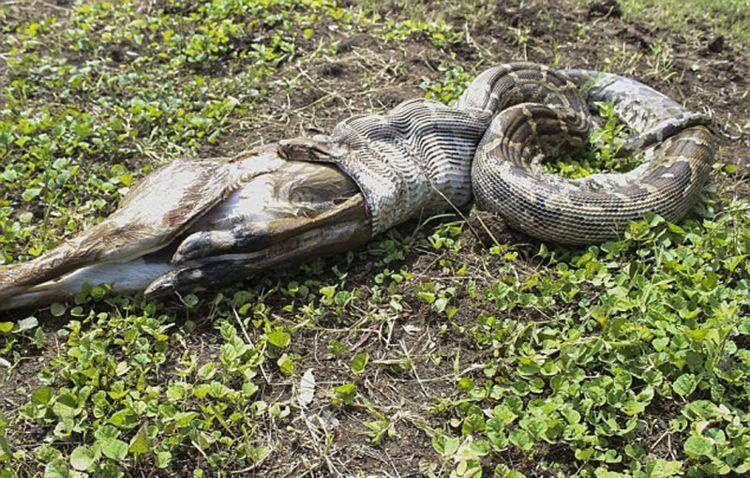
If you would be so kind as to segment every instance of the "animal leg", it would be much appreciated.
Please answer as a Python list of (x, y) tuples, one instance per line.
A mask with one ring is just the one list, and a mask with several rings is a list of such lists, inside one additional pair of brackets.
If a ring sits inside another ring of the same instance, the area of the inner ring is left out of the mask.
[(144, 293), (149, 297), (157, 297), (176, 292), (191, 292), (220, 286), (246, 278), (251, 275), (278, 267), (301, 262), (314, 257), (350, 250), (364, 243), (371, 237), (369, 220), (367, 216), (363, 195), (358, 194), (330, 212), (330, 218), (314, 227), (295, 230), (296, 234), (282, 240), (269, 237), (269, 246), (255, 251), (244, 253), (235, 253), (209, 257), (184, 263), (181, 267), (162, 276), (150, 284)]
[(154, 258), (138, 258), (125, 263), (105, 263), (86, 266), (55, 279), (32, 286), (0, 303), (0, 311), (22, 308), (36, 307), (57, 302), (65, 302), (71, 300), (80, 293), (85, 285), (94, 286), (104, 284), (110, 285), (112, 294), (121, 295), (137, 293), (143, 291), (151, 282), (174, 268), (169, 262), (167, 256), (160, 259)]
[(342, 217), (351, 213), (350, 209), (361, 207), (359, 201), (348, 200), (343, 203), (332, 207), (313, 217), (286, 217), (258, 223), (241, 224), (229, 230), (203, 231), (192, 234), (181, 243), (172, 260), (176, 264), (181, 264), (187, 261), (220, 254), (254, 252), (270, 246), (275, 243), (284, 241), (305, 232), (337, 224)]
[(218, 160), (177, 160), (159, 169), (139, 183), (124, 199), (120, 207), (105, 220), (62, 244), (46, 254), (25, 263), (0, 267), (0, 301), (18, 294), (32, 286), (54, 279), (80, 268), (98, 263), (113, 262), (127, 262), (160, 249), (204, 212), (222, 199), (236, 186), (223, 162)]
[(260, 176), (234, 191), (230, 197), (193, 227), (179, 246), (173, 258), (175, 264), (220, 254), (253, 252), (311, 230), (335, 224), (355, 204), (348, 200), (360, 192), (351, 179), (335, 166), (307, 161), (287, 161), (279, 169), (270, 174)]

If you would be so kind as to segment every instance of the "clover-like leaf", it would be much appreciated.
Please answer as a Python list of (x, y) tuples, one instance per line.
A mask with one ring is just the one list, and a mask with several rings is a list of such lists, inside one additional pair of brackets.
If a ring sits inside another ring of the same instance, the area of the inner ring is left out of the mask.
[(686, 440), (684, 444), (684, 449), (687, 455), (695, 457), (712, 455), (713, 450), (713, 443), (705, 437), (693, 435)]
[(117, 439), (113, 439), (102, 443), (101, 450), (104, 455), (114, 460), (118, 461), (122, 460), (127, 456), (129, 447), (127, 443), (121, 440)]
[(273, 345), (277, 347), (282, 348), (288, 346), (291, 340), (291, 336), (287, 332), (281, 328), (277, 328), (272, 331), (268, 334), (268, 342)]
[(673, 388), (676, 393), (684, 397), (690, 395), (695, 390), (697, 385), (697, 381), (695, 375), (690, 373), (686, 373), (677, 378), (673, 384)]
[(80, 445), (74, 449), (70, 456), (70, 463), (73, 468), (79, 471), (87, 471), (96, 460), (96, 454), (91, 448), (85, 445)]

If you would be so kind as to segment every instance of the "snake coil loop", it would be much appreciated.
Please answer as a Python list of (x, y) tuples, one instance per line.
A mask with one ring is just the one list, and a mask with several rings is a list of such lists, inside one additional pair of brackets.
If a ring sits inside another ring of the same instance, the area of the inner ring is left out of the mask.
[[(385, 115), (358, 116), (339, 123), (332, 136), (317, 138), (320, 143), (335, 144), (341, 153), (323, 159), (337, 164), (357, 182), (366, 199), (371, 217), (373, 235), (423, 213), (467, 205), (473, 193), (479, 207), (501, 215), (511, 226), (537, 238), (565, 244), (587, 244), (605, 241), (621, 234), (630, 222), (655, 212), (674, 222), (694, 205), (710, 174), (715, 147), (706, 116), (692, 113), (664, 95), (639, 82), (618, 75), (584, 70), (553, 70), (544, 66), (526, 62), (500, 65), (483, 72), (469, 86), (453, 108), (428, 100), (414, 100), (403, 103)], [(589, 109), (601, 101), (613, 101), (615, 114), (637, 134), (625, 143), (622, 153), (644, 150), (645, 162), (630, 172), (596, 174), (580, 179), (567, 179), (547, 173), (539, 165), (540, 159), (584, 145), (594, 125)]]

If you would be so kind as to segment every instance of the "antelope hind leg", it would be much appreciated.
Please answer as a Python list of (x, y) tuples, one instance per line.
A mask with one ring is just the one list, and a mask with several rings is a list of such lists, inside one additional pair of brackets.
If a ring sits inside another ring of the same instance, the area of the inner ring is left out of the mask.
[(96, 285), (107, 284), (111, 286), (114, 292), (120, 295), (131, 294), (142, 292), (151, 282), (160, 276), (174, 269), (166, 256), (161, 258), (148, 256), (135, 259), (125, 263), (102, 263), (83, 267), (61, 277), (27, 288), (21, 292), (8, 298), (0, 303), (0, 311), (7, 310), (42, 306), (57, 302), (65, 302), (70, 300), (80, 293), (85, 285)]
[[(271, 175), (256, 179), (256, 184), (251, 183), (241, 188), (202, 220), (179, 246), (172, 260), (177, 264), (214, 255), (243, 253), (257, 251), (305, 232), (334, 225), (340, 221), (342, 216), (351, 204), (346, 201), (360, 192), (353, 181), (336, 167), (318, 163), (295, 161), (289, 161)], [(261, 190), (268, 195), (261, 204), (254, 204)]]
[[(171, 175), (154, 173), (143, 181), (151, 188), (136, 187), (112, 216), (38, 260), (0, 270), (19, 269), (22, 273), (0, 283), (0, 310), (27, 307), (38, 307), (72, 299), (85, 283), (91, 286), (110, 284), (115, 295), (142, 292), (148, 285), (152, 295), (189, 288), (196, 289), (227, 283), (252, 273), (318, 255), (337, 252), (356, 246), (370, 237), (370, 226), (362, 196), (349, 177), (330, 165), (283, 160), (273, 146), (261, 153), (231, 164), (221, 163), (202, 169), (204, 180), (212, 182), (208, 197), (193, 197), (190, 210), (179, 209), (180, 200), (166, 205), (155, 193), (152, 198), (147, 194), (172, 184)], [(179, 234), (187, 237), (183, 250), (190, 251), (187, 257), (171, 256), (177, 245), (173, 241)], [(228, 247), (216, 240), (217, 234), (231, 233), (234, 243)], [(206, 191), (206, 185), (188, 181), (196, 191)], [(172, 223), (167, 222), (171, 214), (179, 214)]]
[(188, 262), (165, 274), (150, 284), (144, 293), (150, 297), (160, 297), (176, 292), (192, 292), (220, 286), (245, 279), (255, 274), (282, 266), (303, 262), (312, 258), (353, 249), (365, 243), (371, 236), (363, 195), (357, 194), (326, 213), (331, 218), (315, 227), (283, 240), (274, 241), (267, 247), (251, 252), (219, 255)]
[[(307, 161), (289, 161), (272, 175), (266, 176), (244, 186), (193, 227), (197, 231), (188, 236), (179, 246), (172, 260), (177, 267), (152, 283), (145, 292), (153, 297), (177, 291), (182, 292), (194, 291), (222, 285), (246, 278), (250, 275), (280, 266), (303, 261), (310, 258), (356, 248), (372, 236), (364, 198), (351, 178), (334, 166)], [(264, 191), (264, 199), (261, 205), (251, 203), (259, 196), (259, 191)]]
[[(279, 266), (303, 261), (311, 257), (345, 251), (363, 244), (369, 237), (369, 222), (365, 216), (364, 199), (358, 194), (327, 212), (326, 216), (335, 218), (316, 228), (307, 228), (299, 234), (283, 240), (272, 241), (270, 246), (251, 253), (235, 253), (189, 261), (179, 267), (169, 262), (169, 254), (161, 252), (132, 260), (125, 263), (105, 263), (86, 266), (58, 278), (30, 287), (0, 303), (0, 311), (21, 308), (36, 307), (70, 300), (81, 291), (84, 285), (110, 284), (113, 293), (120, 295), (144, 292), (153, 298), (176, 292), (195, 291), (223, 285), (246, 278), (250, 275)], [(277, 237), (288, 236), (288, 231), (282, 229)]]
[(0, 302), (34, 286), (60, 277), (74, 271), (91, 265), (115, 262), (124, 263), (153, 252), (164, 246), (205, 211), (222, 199), (233, 186), (229, 170), (222, 160), (177, 160), (157, 170), (138, 184), (124, 199), (120, 207), (105, 220), (60, 245), (46, 254), (27, 262), (0, 267)]

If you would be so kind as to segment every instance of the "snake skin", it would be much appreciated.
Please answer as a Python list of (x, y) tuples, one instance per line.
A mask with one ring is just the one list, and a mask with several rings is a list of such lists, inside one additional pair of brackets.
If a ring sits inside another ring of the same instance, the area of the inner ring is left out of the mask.
[[(566, 244), (584, 244), (601, 242), (621, 235), (629, 222), (643, 218), (649, 212), (657, 213), (674, 222), (693, 206), (707, 180), (715, 148), (713, 136), (705, 126), (707, 118), (688, 111), (669, 98), (639, 82), (618, 75), (582, 70), (554, 70), (532, 63), (510, 63), (483, 72), (470, 85), (453, 108), (430, 100), (412, 100), (401, 104), (387, 114), (353, 117), (338, 124), (331, 136), (317, 136), (314, 141), (328, 152), (318, 160), (334, 162), (355, 180), (366, 198), (374, 235), (420, 214), (465, 206), (474, 195), (479, 207), (501, 215), (509, 225), (536, 238)], [(618, 118), (637, 134), (627, 141), (620, 152), (644, 151), (644, 163), (630, 172), (596, 174), (580, 179), (568, 179), (546, 173), (540, 163), (544, 158), (584, 146), (595, 124), (589, 112), (598, 101), (612, 101)]]
[[(416, 99), (401, 103), (386, 115), (367, 115), (351, 117), (339, 123), (331, 136), (318, 135), (309, 142), (305, 143), (297, 159), (322, 161), (335, 163), (357, 183), (365, 198), (371, 221), (372, 235), (378, 234), (421, 214), (443, 211), (452, 204), (459, 207), (466, 204), (472, 199), (471, 165), (477, 147), (491, 120), (491, 114), (472, 112), (450, 107), (435, 101)], [(280, 142), (285, 158), (296, 159), (290, 148), (290, 143), (299, 144), (298, 140)], [(316, 157), (310, 150), (325, 150), (325, 155)]]

